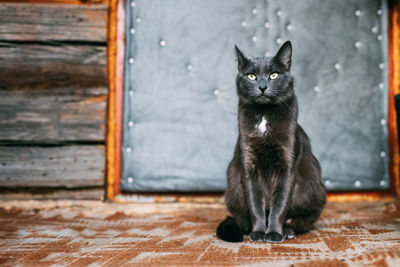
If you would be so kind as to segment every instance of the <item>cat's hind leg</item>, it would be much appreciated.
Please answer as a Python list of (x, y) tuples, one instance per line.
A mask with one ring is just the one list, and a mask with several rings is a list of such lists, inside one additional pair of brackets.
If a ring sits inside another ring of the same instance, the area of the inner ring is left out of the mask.
[[(233, 242), (241, 242), (243, 239), (243, 234), (249, 234), (252, 229), (251, 219), (247, 205), (244, 189), (241, 181), (243, 176), (240, 166), (239, 154), (236, 152), (234, 157), (228, 167), (227, 176), (227, 188), (225, 194), (225, 203), (232, 217), (228, 217), (217, 227), (217, 236), (226, 241)], [(238, 150), (238, 145), (235, 149)]]
[(228, 189), (225, 194), (225, 201), (228, 209), (232, 215), (232, 217), (228, 216), (217, 228), (217, 236), (226, 241), (233, 242), (241, 242), (243, 239), (243, 234), (249, 234), (251, 231), (251, 220), (247, 206), (245, 200), (243, 189), (241, 185), (233, 191)]
[(284, 238), (290, 240), (290, 239), (294, 239), (295, 237), (295, 232), (290, 226), (286, 225), (283, 228), (283, 234)]
[(217, 228), (217, 236), (223, 240), (230, 242), (239, 242), (243, 241), (243, 234), (249, 234), (251, 231), (251, 220), (247, 211), (243, 211), (244, 207), (240, 208), (240, 206), (231, 207), (231, 208), (228, 207), (233, 217), (229, 216), (222, 222), (221, 222)]
[(303, 233), (310, 231), (314, 222), (319, 218), (321, 211), (322, 210), (310, 210), (304, 211), (306, 210), (302, 210), (300, 211), (295, 211), (294, 215), (291, 220), (290, 224), (290, 228), (293, 229), (296, 234)]

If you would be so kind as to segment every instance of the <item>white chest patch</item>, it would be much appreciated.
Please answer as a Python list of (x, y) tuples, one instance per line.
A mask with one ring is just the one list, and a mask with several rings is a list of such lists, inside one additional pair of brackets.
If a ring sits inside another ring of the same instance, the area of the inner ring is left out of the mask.
[(264, 134), (266, 132), (267, 128), (267, 121), (265, 117), (262, 117), (262, 118), (261, 122), (257, 125), (256, 126), (257, 130), (261, 133)]

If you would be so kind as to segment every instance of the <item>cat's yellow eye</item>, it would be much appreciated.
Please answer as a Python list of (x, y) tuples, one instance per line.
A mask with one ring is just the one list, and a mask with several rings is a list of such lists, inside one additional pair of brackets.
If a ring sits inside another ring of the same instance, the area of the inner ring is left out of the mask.
[(256, 75), (252, 73), (251, 73), (247, 75), (248, 79), (252, 80), (256, 80)]
[(275, 72), (276, 73), (271, 73), (269, 77), (271, 80), (272, 78), (272, 80), (277, 78), (279, 74)]

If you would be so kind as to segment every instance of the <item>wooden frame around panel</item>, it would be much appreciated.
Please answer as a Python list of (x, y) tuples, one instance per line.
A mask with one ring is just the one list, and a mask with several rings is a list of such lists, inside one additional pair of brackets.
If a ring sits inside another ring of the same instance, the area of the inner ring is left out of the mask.
[[(127, 195), (123, 195), (120, 190), (121, 164), (122, 118), (122, 113), (123, 107), (122, 102), (124, 74), (123, 75), (125, 40), (124, 34), (125, 26), (125, 0), (110, 0), (110, 7), (108, 49), (109, 92), (107, 132), (107, 199), (120, 202), (129, 201), (134, 201), (142, 196), (148, 199), (150, 196), (154, 202), (167, 202), (174, 201), (183, 202), (192, 201), (219, 202), (223, 194), (136, 194), (137, 198), (131, 198)], [(354, 192), (334, 192), (328, 193), (328, 201), (356, 201), (363, 200), (367, 201), (384, 200), (389, 200), (396, 196), (400, 196), (400, 168), (399, 146), (397, 136), (396, 112), (394, 106), (394, 95), (400, 94), (400, 0), (389, 0), (389, 27), (388, 31), (389, 41), (389, 55), (388, 59), (389, 67), (388, 137), (389, 151), (389, 161), (390, 191), (376, 191)]]
[(108, 41), (108, 66), (109, 88), (108, 114), (107, 125), (106, 156), (106, 191), (107, 199), (114, 200), (116, 195), (120, 194), (119, 185), (120, 187), (121, 166), (121, 162), (122, 124), (122, 113), (123, 105), (122, 101), (124, 78), (124, 66), (125, 32), (125, 0), (110, 0), (109, 28)]
[(400, 155), (398, 139), (397, 125), (394, 98), (395, 95), (400, 93), (400, 0), (388, 0), (389, 6), (389, 58), (388, 56), (389, 64), (389, 91), (388, 98), (389, 96), (388, 104), (389, 108), (388, 115), (388, 129), (389, 151), (389, 173), (391, 185), (391, 192), (398, 197), (400, 196)]

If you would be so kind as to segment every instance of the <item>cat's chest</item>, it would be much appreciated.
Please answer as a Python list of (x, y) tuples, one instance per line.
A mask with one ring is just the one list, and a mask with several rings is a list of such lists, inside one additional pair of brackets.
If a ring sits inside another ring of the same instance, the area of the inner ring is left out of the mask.
[(254, 130), (260, 135), (263, 135), (267, 133), (268, 129), (268, 118), (266, 116), (262, 116), (261, 119), (257, 120), (254, 126)]
[(271, 129), (270, 121), (267, 116), (258, 116), (260, 117), (256, 118), (255, 119), (251, 124), (250, 131), (251, 129), (251, 136), (258, 137), (268, 136), (269, 133)]
[(242, 117), (240, 129), (243, 136), (247, 137), (249, 142), (260, 142), (260, 141), (264, 142), (274, 137), (276, 130), (278, 124), (274, 118), (268, 114), (250, 114), (253, 116)]

